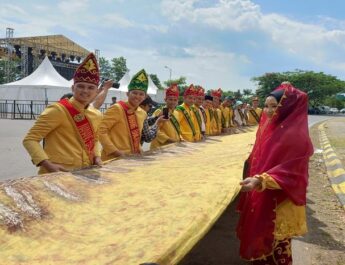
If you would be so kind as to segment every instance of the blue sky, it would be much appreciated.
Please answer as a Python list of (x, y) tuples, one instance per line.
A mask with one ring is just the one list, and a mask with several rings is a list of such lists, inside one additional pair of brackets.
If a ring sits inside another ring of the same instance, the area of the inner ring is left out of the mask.
[(186, 76), (188, 83), (200, 84), (209, 89), (221, 87), (226, 90), (255, 89), (255, 84), (250, 79), (268, 72), (287, 71), (297, 69), (319, 71), (334, 75), (345, 80), (345, 17), (342, 12), (345, 8), (345, 1), (341, 0), (324, 1), (320, 0), (148, 0), (66, 0), (56, 1), (50, 0), (16, 1), (12, 3), (8, 1), (0, 0), (0, 37), (4, 37), (6, 27), (15, 28), (15, 37), (55, 34), (63, 34), (89, 50), (99, 49), (102, 56), (109, 58), (124, 56), (127, 60), (127, 65), (133, 74), (142, 68), (157, 75), (163, 81), (169, 79), (169, 71), (163, 66), (168, 65), (172, 70), (172, 77)]

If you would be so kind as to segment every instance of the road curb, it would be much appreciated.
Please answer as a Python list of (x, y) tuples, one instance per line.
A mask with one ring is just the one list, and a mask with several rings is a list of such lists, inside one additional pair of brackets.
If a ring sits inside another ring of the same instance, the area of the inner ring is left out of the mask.
[(327, 170), (328, 177), (332, 187), (338, 198), (343, 208), (345, 209), (345, 170), (341, 162), (333, 148), (330, 143), (328, 138), (324, 127), (325, 123), (323, 123), (318, 126), (319, 134), (319, 139), (321, 147), (323, 150), (323, 154), (324, 160)]

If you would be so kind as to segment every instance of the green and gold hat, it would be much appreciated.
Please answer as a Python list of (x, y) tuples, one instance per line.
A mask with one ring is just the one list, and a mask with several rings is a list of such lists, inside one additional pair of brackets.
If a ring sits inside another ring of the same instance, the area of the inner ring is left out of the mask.
[(133, 76), (128, 86), (128, 91), (136, 90), (140, 90), (145, 92), (146, 93), (148, 89), (148, 77), (144, 69), (143, 69)]

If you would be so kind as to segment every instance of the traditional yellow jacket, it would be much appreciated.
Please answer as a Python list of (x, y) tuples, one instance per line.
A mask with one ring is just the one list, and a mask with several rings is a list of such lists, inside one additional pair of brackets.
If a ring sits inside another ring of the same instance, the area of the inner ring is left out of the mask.
[[(69, 170), (90, 166), (93, 162), (89, 158), (87, 151), (85, 150), (74, 124), (72, 124), (72, 117), (66, 115), (70, 115), (61, 104), (56, 103), (47, 107), (38, 118), (34, 125), (29, 131), (23, 140), (23, 144), (31, 157), (34, 164), (37, 165), (44, 160), (48, 160), (54, 163), (60, 164)], [(95, 136), (95, 156), (100, 156), (100, 146), (98, 142), (98, 127), (101, 121), (102, 115), (99, 111), (91, 106), (85, 109), (83, 105), (77, 101), (72, 97), (69, 101), (78, 111), (86, 117), (92, 126)], [(43, 174), (48, 172), (42, 167), (40, 167), (38, 174)], [(44, 138), (44, 148), (39, 144)]]
[[(180, 131), (179, 125), (177, 121), (176, 127), (177, 125), (178, 127), (176, 128), (172, 120), (164, 122), (159, 126), (156, 138), (151, 142), (150, 149), (155, 149), (166, 144), (168, 140), (172, 140), (176, 142), (180, 142), (181, 138), (179, 131)], [(153, 116), (159, 116), (162, 110), (161, 109), (157, 109), (153, 114)], [(174, 115), (172, 111), (169, 110), (170, 114), (170, 115)]]
[[(189, 114), (191, 126), (190, 127), (190, 125), (182, 111), (178, 109), (179, 105), (174, 111), (174, 115), (176, 118), (180, 125), (181, 135), (183, 139), (190, 142), (194, 142), (196, 138), (196, 132), (195, 127), (196, 129), (197, 124), (195, 124), (195, 117), (193, 112), (187, 104), (184, 103), (179, 106), (182, 106), (186, 111)], [(193, 127), (193, 131), (191, 127), (192, 125)]]
[(218, 108), (213, 108), (213, 114), (214, 118), (212, 124), (212, 135), (216, 135), (221, 133), (222, 125), (221, 117), (222, 113), (220, 109)]
[[(195, 126), (195, 130), (196, 134), (195, 137), (195, 141), (200, 141), (202, 139), (202, 135), (201, 130), (198, 119), (196, 115), (200, 115), (199, 110), (199, 108), (194, 105), (193, 104), (193, 108), (194, 110), (190, 109), (192, 110), (192, 116), (193, 122)], [(198, 114), (194, 113), (197, 112)], [(200, 117), (201, 119), (203, 118), (201, 117)], [(202, 119), (201, 122), (202, 124)]]
[(250, 110), (249, 109), (247, 113), (248, 117), (248, 125), (257, 125), (258, 123), (258, 122), (254, 116), (252, 112), (254, 111), (257, 115), (260, 118), (262, 111), (262, 109), (260, 108), (255, 108), (257, 109)]
[(220, 107), (221, 113), (222, 128), (229, 128), (231, 123), (229, 122), (231, 121), (230, 116), (230, 109), (229, 107), (225, 107), (221, 105)]
[[(99, 138), (103, 148), (102, 155), (102, 160), (105, 161), (116, 157), (112, 153), (119, 150), (124, 152), (126, 154), (132, 154), (132, 140), (125, 112), (122, 107), (122, 106), (117, 103), (109, 107), (103, 115), (103, 119), (100, 125), (99, 130)], [(143, 123), (147, 116), (146, 112), (139, 107), (135, 111), (136, 116), (140, 134), (140, 137), (143, 127)], [(125, 103), (128, 105), (128, 102)]]
[(212, 126), (214, 117), (213, 116), (213, 110), (211, 109), (205, 109), (206, 116), (205, 129), (205, 134), (208, 135), (212, 135)]
[[(304, 234), (307, 232), (306, 215), (306, 210), (305, 206), (298, 206), (293, 203), (290, 199), (286, 199), (286, 200), (277, 205), (276, 212), (276, 218), (275, 225), (274, 236), (276, 240), (281, 240), (295, 236), (299, 236)], [(278, 183), (268, 174), (265, 173), (259, 176), (262, 184), (260, 191), (267, 189), (281, 189)]]

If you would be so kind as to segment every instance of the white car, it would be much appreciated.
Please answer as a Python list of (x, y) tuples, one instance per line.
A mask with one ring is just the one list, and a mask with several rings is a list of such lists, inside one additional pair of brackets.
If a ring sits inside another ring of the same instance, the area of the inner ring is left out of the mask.
[(336, 114), (340, 111), (336, 108), (330, 108), (330, 111), (332, 114)]
[(338, 112), (343, 113), (345, 114), (345, 108), (342, 109)]

